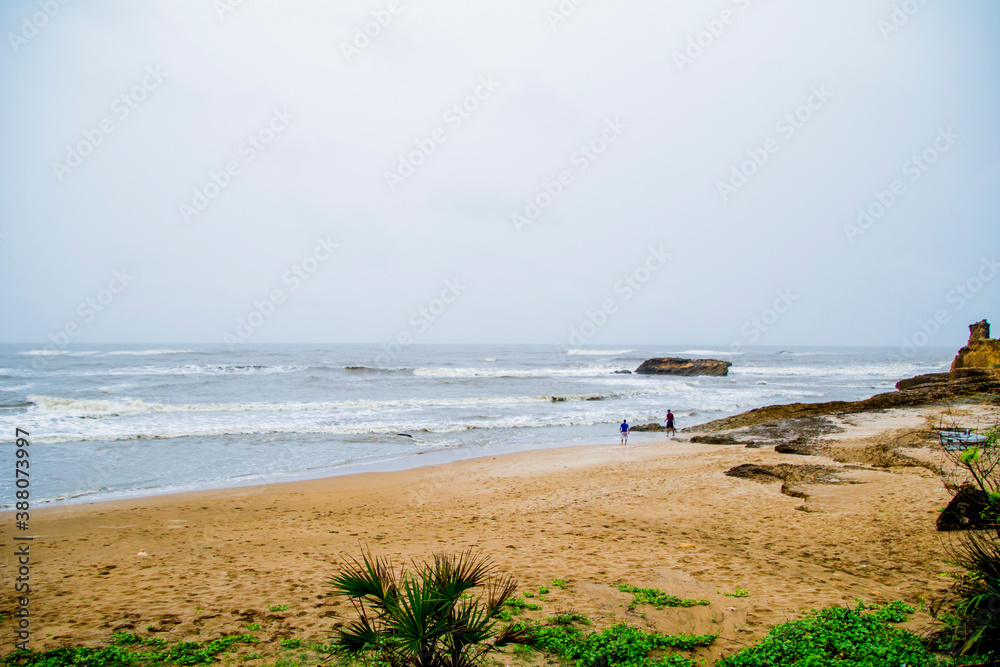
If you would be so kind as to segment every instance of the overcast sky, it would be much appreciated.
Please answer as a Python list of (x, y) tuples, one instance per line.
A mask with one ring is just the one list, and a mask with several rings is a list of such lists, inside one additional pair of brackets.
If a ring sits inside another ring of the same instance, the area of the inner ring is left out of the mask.
[(958, 347), (972, 321), (1000, 317), (997, 210), (1000, 203), (1000, 5), (992, 1), (858, 0), (818, 3), (787, 0), (507, 0), (490, 2), (429, 0), (71, 2), (6, 0), (0, 6), (4, 43), (0, 49), (0, 341), (42, 343), (68, 329), (73, 342), (222, 342), (245, 322), (246, 342), (385, 342), (407, 332), (417, 342), (568, 343), (575, 327), (587, 345), (641, 343), (894, 345), (928, 329), (927, 344)]

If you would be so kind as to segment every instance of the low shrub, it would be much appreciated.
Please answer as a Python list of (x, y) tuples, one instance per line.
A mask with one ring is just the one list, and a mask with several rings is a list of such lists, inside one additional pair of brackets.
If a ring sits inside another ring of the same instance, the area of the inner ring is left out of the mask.
[(914, 610), (899, 600), (881, 608), (869, 607), (860, 602), (854, 609), (833, 607), (814, 612), (805, 618), (776, 626), (759, 642), (717, 662), (717, 667), (817, 667), (831, 665), (842, 667), (882, 667), (904, 665), (908, 667), (934, 667), (944, 664), (926, 648), (918, 637), (890, 624), (905, 621)]
[(655, 665), (685, 667), (694, 664), (687, 658), (677, 654), (669, 654), (655, 661), (648, 656), (654, 651), (670, 648), (686, 650), (711, 644), (718, 635), (662, 635), (655, 633), (648, 633), (638, 628), (620, 624), (599, 632), (584, 633), (573, 627), (566, 625), (551, 627), (536, 627), (533, 631), (533, 646), (567, 660), (573, 660), (578, 667), (651, 667)]

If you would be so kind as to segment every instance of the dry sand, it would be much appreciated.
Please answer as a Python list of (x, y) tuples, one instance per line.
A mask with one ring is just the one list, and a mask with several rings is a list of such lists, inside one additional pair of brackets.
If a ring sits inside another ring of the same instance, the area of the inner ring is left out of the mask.
[[(598, 628), (623, 621), (667, 633), (722, 633), (714, 645), (693, 655), (712, 660), (763, 636), (769, 627), (812, 609), (854, 601), (932, 600), (946, 588), (948, 537), (935, 531), (936, 513), (951, 497), (931, 468), (941, 459), (926, 428), (942, 409), (912, 408), (832, 419), (845, 430), (821, 437), (826, 445), (863, 456), (875, 443), (906, 443), (906, 454), (927, 464), (884, 468), (838, 462), (826, 457), (778, 454), (771, 449), (691, 444), (685, 436), (624, 447), (612, 444), (530, 452), (458, 462), (408, 471), (42, 509), (33, 512), (32, 628), (34, 649), (102, 643), (117, 629), (157, 632), (169, 640), (208, 640), (259, 623), (264, 640), (292, 637), (324, 641), (350, 608), (330, 595), (328, 582), (340, 554), (357, 555), (362, 545), (396, 558), (423, 557), (437, 551), (482, 549), (520, 580), (522, 590), (552, 589), (532, 618), (573, 611), (592, 618)], [(723, 472), (744, 463), (834, 466), (837, 470), (821, 478), (829, 483), (794, 483), (800, 498), (781, 493), (781, 484), (728, 477)], [(630, 596), (617, 590), (619, 581), (712, 602), (708, 607), (627, 610)], [(4, 514), (4, 587), (11, 592), (14, 573), (12, 515)], [(995, 409), (971, 405), (959, 419), (986, 422), (996, 419)], [(6, 596), (0, 633), (12, 638), (13, 598)], [(908, 626), (920, 632), (931, 627), (931, 618), (919, 612)], [(746, 599), (722, 596), (739, 587), (751, 591)], [(555, 577), (569, 582), (564, 591), (550, 585)]]

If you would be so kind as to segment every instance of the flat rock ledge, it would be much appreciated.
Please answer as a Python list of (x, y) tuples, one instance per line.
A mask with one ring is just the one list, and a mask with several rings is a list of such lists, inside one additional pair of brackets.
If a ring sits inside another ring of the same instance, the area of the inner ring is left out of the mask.
[(729, 367), (733, 364), (731, 362), (709, 359), (661, 358), (653, 358), (645, 361), (635, 370), (636, 374), (653, 375), (696, 376), (702, 375), (715, 376), (727, 376)]

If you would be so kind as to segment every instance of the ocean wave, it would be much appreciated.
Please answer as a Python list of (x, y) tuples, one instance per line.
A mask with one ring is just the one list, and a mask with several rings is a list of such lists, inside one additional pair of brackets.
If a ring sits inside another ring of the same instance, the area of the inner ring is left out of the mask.
[(34, 350), (18, 352), (19, 355), (30, 356), (90, 356), (102, 354), (100, 351), (81, 351), (53, 350), (44, 349), (40, 350)]
[(588, 349), (571, 349), (567, 351), (567, 355), (596, 356), (614, 356), (626, 354), (634, 352), (634, 349), (604, 350)]
[[(343, 370), (354, 373), (410, 373), (415, 369), (406, 367), (384, 367), (361, 365), (350, 365), (348, 366), (343, 366)], [(326, 366), (323, 368), (331, 368), (333, 367)]]
[(731, 356), (736, 354), (740, 354), (740, 352), (713, 350), (694, 349), (690, 349), (679, 353), (679, 354), (700, 355), (725, 356)]
[(575, 368), (523, 368), (513, 369), (491, 368), (417, 368), (413, 370), (414, 375), (421, 377), (454, 378), (530, 378), (553, 377), (597, 377), (611, 374), (616, 370), (620, 370), (620, 366), (594, 366)]
[(552, 427), (591, 426), (602, 423), (611, 426), (617, 423), (617, 412), (614, 417), (564, 417), (540, 419), (526, 415), (516, 415), (485, 424), (434, 424), (380, 423), (352, 425), (334, 424), (311, 424), (257, 425), (247, 424), (205, 425), (201, 427), (189, 424), (173, 428), (165, 427), (155, 431), (148, 429), (142, 432), (64, 433), (47, 433), (33, 438), (32, 443), (43, 444), (89, 441), (112, 442), (163, 441), (184, 438), (305, 435), (342, 436), (372, 435), (399, 446), (429, 448), (448, 444), (420, 438), (401, 438), (399, 433), (408, 433), (415, 436), (426, 435), (443, 435), (504, 429), (523, 429)]
[(273, 366), (254, 364), (219, 364), (201, 365), (190, 364), (182, 366), (156, 366), (150, 365), (103, 369), (62, 371), (62, 375), (83, 377), (100, 376), (132, 376), (181, 375), (269, 374), (279, 374), (301, 372), (309, 367), (303, 365)]
[(148, 349), (150, 350), (135, 351), (125, 350), (104, 352), (101, 356), (117, 356), (121, 355), (140, 356), (171, 354), (189, 354), (194, 352), (191, 350), (159, 349)]
[(918, 365), (909, 363), (890, 363), (886, 364), (873, 364), (834, 366), (830, 365), (816, 366), (743, 366), (735, 365), (730, 368), (730, 375), (786, 377), (843, 377), (866, 378), (897, 378), (908, 377), (918, 372), (924, 372), (928, 369), (921, 369)]
[(364, 399), (340, 401), (318, 402), (172, 404), (146, 402), (139, 399), (106, 400), (100, 399), (78, 399), (30, 394), (26, 399), (42, 413), (80, 417), (110, 417), (148, 413), (225, 412), (306, 412), (348, 410), (377, 410), (389, 408), (429, 408), (470, 407), (486, 405), (498, 406), (525, 403), (554, 403), (603, 400), (630, 397), (646, 392), (633, 391), (590, 394), (495, 397), (439, 398), (421, 399), (415, 398), (376, 400)]

